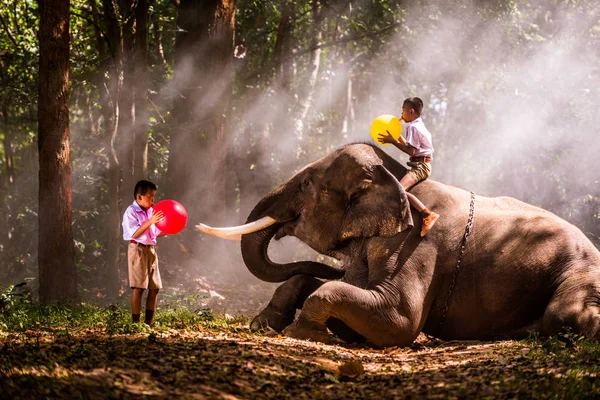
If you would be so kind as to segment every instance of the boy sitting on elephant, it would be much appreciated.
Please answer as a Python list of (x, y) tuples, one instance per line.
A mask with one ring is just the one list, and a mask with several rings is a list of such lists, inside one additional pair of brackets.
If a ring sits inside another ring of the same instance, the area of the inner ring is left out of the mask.
[(406, 127), (406, 140), (401, 136), (397, 140), (386, 130), (387, 134), (379, 134), (379, 141), (382, 143), (390, 143), (392, 144), (410, 156), (408, 164), (411, 168), (400, 182), (405, 190), (411, 206), (421, 213), (423, 219), (421, 231), (421, 237), (425, 236), (431, 229), (439, 217), (439, 214), (429, 210), (417, 197), (407, 192), (410, 188), (419, 182), (428, 178), (431, 173), (431, 167), (432, 157), (434, 150), (432, 144), (432, 136), (425, 126), (421, 118), (421, 114), (423, 107), (423, 101), (417, 97), (408, 98), (403, 102), (401, 119), (408, 123)]

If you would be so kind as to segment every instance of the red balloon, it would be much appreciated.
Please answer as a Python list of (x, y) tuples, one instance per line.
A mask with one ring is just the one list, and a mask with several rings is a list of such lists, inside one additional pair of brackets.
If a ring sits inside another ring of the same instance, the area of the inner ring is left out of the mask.
[(156, 227), (166, 234), (175, 234), (183, 230), (186, 225), (188, 217), (186, 209), (179, 202), (172, 200), (161, 200), (153, 206), (153, 212), (162, 211), (164, 215), (160, 221), (156, 223)]

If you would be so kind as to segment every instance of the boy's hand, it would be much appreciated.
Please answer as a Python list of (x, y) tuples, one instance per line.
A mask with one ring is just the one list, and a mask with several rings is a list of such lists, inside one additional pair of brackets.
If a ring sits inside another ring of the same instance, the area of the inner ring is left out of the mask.
[(388, 134), (379, 134), (378, 139), (380, 143), (386, 143), (393, 144), (397, 143), (397, 140), (393, 138), (393, 137), (387, 129), (386, 132)]
[(164, 215), (163, 211), (159, 211), (154, 213), (153, 213), (149, 220), (152, 224), (155, 224), (161, 220), (164, 216)]

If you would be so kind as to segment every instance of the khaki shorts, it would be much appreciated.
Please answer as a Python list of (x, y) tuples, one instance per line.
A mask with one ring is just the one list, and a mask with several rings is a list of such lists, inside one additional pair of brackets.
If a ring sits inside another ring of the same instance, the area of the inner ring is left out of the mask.
[(415, 182), (415, 184), (426, 179), (430, 176), (431, 172), (431, 163), (425, 162), (407, 162), (407, 165), (412, 168), (406, 173), (413, 178)]
[(146, 246), (135, 243), (129, 243), (128, 250), (128, 272), (130, 288), (153, 289), (162, 289), (162, 283), (159, 270), (158, 261), (154, 246)]

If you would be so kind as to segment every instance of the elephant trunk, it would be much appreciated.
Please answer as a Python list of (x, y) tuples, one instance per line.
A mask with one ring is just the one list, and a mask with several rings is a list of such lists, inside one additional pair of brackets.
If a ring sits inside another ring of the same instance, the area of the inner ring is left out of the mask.
[[(242, 235), (241, 244), (242, 257), (249, 271), (258, 278), (264, 281), (271, 282), (283, 282), (295, 275), (302, 274), (327, 279), (340, 279), (344, 274), (344, 270), (317, 262), (309, 261), (305, 261), (282, 264), (275, 263), (270, 260), (267, 250), (271, 240), (276, 233), (283, 225), (280, 218), (274, 218), (279, 221), (266, 228), (253, 233)], [(265, 215), (269, 215), (265, 210), (265, 204), (264, 199), (255, 208), (248, 219), (249, 222), (259, 219)], [(273, 212), (270, 216), (275, 215)]]

